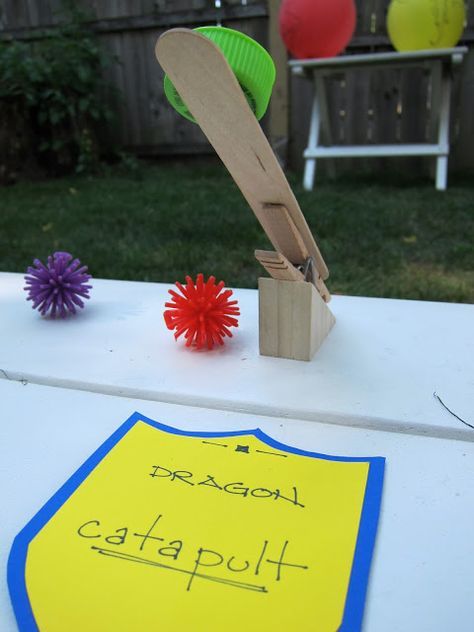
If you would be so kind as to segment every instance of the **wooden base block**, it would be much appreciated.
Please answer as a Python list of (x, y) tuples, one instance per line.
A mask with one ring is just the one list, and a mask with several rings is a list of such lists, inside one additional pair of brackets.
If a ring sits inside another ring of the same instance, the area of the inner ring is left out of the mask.
[(309, 361), (325, 339), (335, 322), (335, 318), (312, 283), (301, 281), (290, 281), (276, 280), (272, 278), (259, 278), (258, 286), (259, 292), (259, 343), (261, 355)]

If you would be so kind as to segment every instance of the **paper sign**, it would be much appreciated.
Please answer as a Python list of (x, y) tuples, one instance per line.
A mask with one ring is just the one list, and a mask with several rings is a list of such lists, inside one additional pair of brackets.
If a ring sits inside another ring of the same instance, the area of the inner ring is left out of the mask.
[(9, 560), (9, 587), (20, 630), (105, 632), (162, 630), (183, 632), (304, 630), (357, 632), (361, 625), (367, 582), (379, 511), (384, 465), (384, 458), (347, 458), (311, 453), (278, 443), (259, 430), (221, 433), (191, 433), (164, 426), (136, 413), (98, 449), (16, 537)]

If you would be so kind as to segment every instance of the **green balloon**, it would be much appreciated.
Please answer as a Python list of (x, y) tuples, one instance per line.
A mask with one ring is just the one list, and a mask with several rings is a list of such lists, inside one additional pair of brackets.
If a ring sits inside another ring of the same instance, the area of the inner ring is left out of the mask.
[(387, 15), (387, 30), (394, 48), (400, 52), (418, 50), (448, 48), (455, 46), (461, 37), (465, 24), (465, 6), (463, 0), (392, 0)]

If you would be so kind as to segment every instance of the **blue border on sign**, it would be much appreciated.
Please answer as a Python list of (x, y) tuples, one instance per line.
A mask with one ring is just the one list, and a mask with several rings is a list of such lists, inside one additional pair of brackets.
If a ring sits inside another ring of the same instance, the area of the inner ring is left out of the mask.
[(28, 546), (33, 539), (102, 460), (136, 423), (140, 421), (160, 430), (177, 435), (214, 438), (253, 435), (271, 447), (291, 453), (326, 460), (348, 462), (369, 462), (369, 469), (357, 540), (342, 622), (338, 632), (358, 632), (361, 628), (371, 563), (380, 511), (384, 475), (385, 457), (350, 457), (332, 456), (304, 450), (281, 443), (269, 436), (259, 429), (219, 432), (197, 432), (178, 429), (155, 421), (135, 412), (92, 454), (36, 514), (14, 539), (8, 560), (7, 571), (7, 580), (14, 611), (20, 632), (40, 632), (34, 617), (27, 590), (25, 575)]

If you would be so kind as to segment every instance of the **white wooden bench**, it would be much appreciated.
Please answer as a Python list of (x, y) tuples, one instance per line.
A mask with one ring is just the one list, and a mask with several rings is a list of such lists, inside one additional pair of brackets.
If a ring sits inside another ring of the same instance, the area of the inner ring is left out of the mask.
[[(394, 52), (352, 55), (346, 55), (330, 58), (299, 60), (290, 60), (289, 65), (294, 74), (308, 78), (313, 83), (313, 95), (307, 147), (304, 152), (305, 168), (303, 184), (305, 189), (312, 190), (314, 183), (316, 168), (316, 159), (359, 157), (432, 156), (436, 158), (436, 189), (445, 190), (447, 186), (447, 174), (449, 150), (449, 131), (452, 73), (453, 67), (460, 64), (468, 51), (465, 46), (446, 49), (417, 51), (400, 53)], [(437, 120), (436, 142), (412, 144), (402, 143), (395, 144), (337, 145), (332, 144), (325, 84), (324, 79), (329, 76), (363, 68), (377, 69), (422, 66), (429, 69), (432, 74), (433, 87), (432, 106)], [(329, 140), (329, 145), (320, 145), (320, 134), (322, 126)]]

